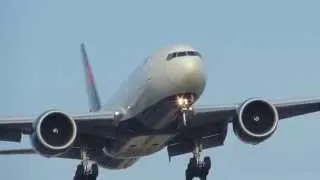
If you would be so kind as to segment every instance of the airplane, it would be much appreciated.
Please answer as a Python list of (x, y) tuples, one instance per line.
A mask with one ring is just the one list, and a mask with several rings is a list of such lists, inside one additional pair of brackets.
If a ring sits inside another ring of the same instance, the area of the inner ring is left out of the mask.
[(29, 136), (32, 145), (31, 149), (14, 149), (0, 150), (0, 155), (31, 154), (36, 154), (49, 158), (58, 158), (75, 159), (80, 161), (74, 176), (74, 180), (82, 180), (87, 179), (96, 180), (100, 167), (107, 169), (125, 169), (130, 167), (143, 157), (151, 155), (166, 148), (169, 158), (188, 153), (192, 153), (185, 172), (185, 180), (191, 180), (196, 177), (206, 180), (212, 166), (210, 157), (202, 157), (200, 153), (206, 149), (224, 145), (228, 129), (230, 123), (235, 134), (242, 142), (253, 145), (258, 145), (271, 137), (277, 129), (279, 120), (310, 113), (320, 111), (320, 99), (306, 99), (277, 102), (257, 97), (249, 98), (242, 102), (228, 105), (199, 105), (195, 104), (205, 90), (207, 79), (202, 55), (192, 46), (184, 44), (169, 45), (155, 51), (152, 56), (148, 56), (132, 73), (127, 80), (123, 82), (118, 91), (103, 106), (101, 104), (96, 85), (85, 47), (84, 43), (81, 43), (80, 48), (84, 70), (84, 75), (90, 111), (82, 113), (70, 113), (57, 109), (50, 109), (35, 117), (0, 117), (0, 141), (20, 142), (23, 135)]

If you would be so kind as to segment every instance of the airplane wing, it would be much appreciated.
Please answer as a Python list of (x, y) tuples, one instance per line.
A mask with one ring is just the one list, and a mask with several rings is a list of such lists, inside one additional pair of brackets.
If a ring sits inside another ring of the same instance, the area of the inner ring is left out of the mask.
[[(88, 134), (94, 136), (109, 138), (111, 139), (115, 137), (116, 125), (116, 121), (114, 113), (104, 112), (89, 112), (89, 113), (69, 115), (75, 121), (78, 130), (78, 134)], [(35, 131), (33, 126), (36, 121), (37, 117), (12, 117), (8, 118), (0, 118), (0, 141), (20, 142), (23, 134), (31, 134)], [(20, 154), (27, 155), (38, 154), (34, 149), (30, 148), (31, 149), (6, 149), (0, 150), (0, 155), (16, 155)], [(80, 147), (74, 146), (66, 152), (56, 157), (60, 158), (77, 159), (81, 159)], [(95, 154), (99, 153), (98, 149), (88, 149), (91, 154)]]
[[(167, 148), (168, 153), (169, 157), (187, 153), (192, 152), (193, 148), (193, 144), (188, 136), (196, 137), (194, 136), (200, 136), (203, 145), (203, 149), (215, 147), (223, 145), (225, 138), (227, 133), (228, 123), (232, 122), (232, 118), (236, 116), (237, 110), (242, 103), (237, 104), (228, 105), (224, 106), (198, 106), (194, 108), (194, 114), (191, 121), (188, 129), (180, 133), (168, 143)], [(277, 110), (279, 117), (279, 119), (283, 119), (315, 112), (320, 111), (320, 99), (308, 99), (304, 100), (299, 100), (271, 102)]]
[[(116, 125), (116, 121), (114, 113), (104, 112), (89, 112), (89, 113), (70, 115), (71, 118), (73, 118), (77, 126), (78, 134), (88, 134), (94, 136), (109, 138), (111, 139), (115, 137)], [(35, 131), (33, 125), (38, 117), (10, 117), (8, 118), (0, 118), (0, 141), (20, 142), (23, 134), (31, 134)], [(27, 155), (38, 154), (35, 150), (31, 148), (27, 149), (4, 149), (0, 150), (0, 155)], [(72, 146), (68, 151), (64, 153), (57, 156), (58, 158), (81, 159), (80, 147)], [(102, 153), (96, 149), (88, 148), (89, 153), (93, 154)]]
[[(283, 119), (292, 117), (320, 111), (320, 99), (306, 99), (302, 100), (294, 100), (274, 102), (270, 101), (276, 108), (278, 112), (279, 116), (279, 119)], [(231, 116), (235, 115), (237, 108), (242, 104), (240, 103), (239, 103), (227, 106), (201, 106), (195, 107), (195, 120), (192, 121), (197, 124), (193, 124), (195, 125), (199, 124), (201, 125), (205, 123), (208, 121), (211, 123), (215, 121), (219, 122), (222, 120), (228, 120)]]
[[(100, 135), (102, 132), (106, 137), (106, 130), (110, 133), (110, 137), (114, 131), (115, 122), (114, 113), (104, 112), (92, 112), (88, 113), (71, 115), (69, 116), (74, 120), (77, 125), (78, 131), (81, 133), (89, 133), (93, 135)], [(20, 142), (21, 138), (23, 134), (30, 134), (34, 132), (33, 125), (37, 117), (9, 117), (5, 118), (0, 118), (0, 141)]]
[[(192, 152), (193, 148), (193, 143), (189, 137), (200, 136), (203, 145), (203, 149), (217, 147), (223, 145), (227, 133), (228, 123), (232, 122), (232, 118), (236, 115), (238, 109), (241, 103), (224, 106), (198, 106), (194, 108), (194, 114), (187, 130), (176, 130), (177, 134), (172, 140), (167, 143), (167, 149), (169, 157), (171, 157), (187, 153)], [(85, 114), (71, 115), (78, 127), (80, 133), (86, 133), (98, 136), (110, 132), (110, 137), (112, 137), (115, 130), (114, 121), (114, 113), (109, 113), (91, 112)], [(25, 117), (20, 118), (0, 118), (0, 141), (15, 141), (19, 142), (22, 134), (29, 134), (33, 132), (32, 126), (35, 118)], [(283, 119), (310, 113), (320, 111), (320, 99), (313, 99), (311, 100), (302, 100), (275, 102), (273, 104), (278, 112), (279, 116), (279, 119)], [(35, 154), (36, 152), (32, 149), (10, 149), (8, 150), (0, 150), (0, 155), (27, 154)], [(59, 158), (81, 159), (79, 147), (72, 147), (69, 151), (59, 156)], [(91, 149), (92, 153), (99, 153), (97, 149)], [(158, 134), (155, 131), (153, 135)]]

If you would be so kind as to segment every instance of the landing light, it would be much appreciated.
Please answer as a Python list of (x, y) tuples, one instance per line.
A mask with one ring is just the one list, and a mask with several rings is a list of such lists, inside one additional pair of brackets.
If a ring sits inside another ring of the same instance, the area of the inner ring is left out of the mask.
[(178, 106), (186, 106), (190, 103), (189, 102), (187, 98), (180, 97), (177, 97), (177, 102)]

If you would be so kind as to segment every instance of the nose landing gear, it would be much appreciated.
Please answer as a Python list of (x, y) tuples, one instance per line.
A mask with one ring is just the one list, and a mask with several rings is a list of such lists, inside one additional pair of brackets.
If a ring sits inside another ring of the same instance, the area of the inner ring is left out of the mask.
[(90, 162), (89, 158), (88, 158), (86, 150), (83, 150), (81, 153), (82, 157), (82, 161), (81, 162), (77, 167), (77, 169), (74, 177), (73, 180), (96, 180), (98, 176), (98, 166), (96, 163), (92, 162)]
[[(206, 180), (208, 175), (211, 168), (211, 161), (210, 157), (206, 156), (202, 161), (201, 157), (202, 145), (200, 141), (197, 137), (190, 136), (191, 139), (195, 139), (193, 141), (194, 146), (193, 151), (193, 156), (189, 161), (187, 168), (185, 172), (186, 180), (191, 180), (196, 177), (200, 178), (200, 180)], [(193, 110), (191, 106), (193, 104), (194, 100), (193, 96), (187, 97), (182, 96), (178, 97), (177, 98), (177, 104), (180, 109), (182, 122), (180, 123), (179, 123), (183, 128), (187, 128), (190, 123), (193, 114)]]
[(192, 119), (189, 117), (193, 114), (193, 110), (191, 106), (194, 101), (194, 97), (191, 95), (190, 97), (178, 96), (176, 100), (177, 104), (177, 105), (180, 109), (180, 111), (182, 115), (182, 123), (180, 124), (184, 127), (187, 127), (188, 124), (190, 119)]
[(211, 168), (211, 161), (210, 157), (206, 156), (202, 161), (200, 153), (202, 148), (200, 143), (199, 142), (195, 142), (195, 145), (192, 158), (190, 158), (185, 174), (186, 176), (186, 180), (191, 180), (195, 177), (201, 178), (199, 179), (202, 180), (206, 180), (209, 173), (209, 171)]

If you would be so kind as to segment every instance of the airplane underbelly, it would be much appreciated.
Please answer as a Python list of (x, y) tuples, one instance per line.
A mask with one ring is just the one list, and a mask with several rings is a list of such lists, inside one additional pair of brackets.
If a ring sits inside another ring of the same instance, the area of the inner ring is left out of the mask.
[(109, 156), (103, 156), (103, 157), (97, 160), (96, 160), (99, 165), (104, 168), (111, 169), (125, 169), (131, 166), (136, 163), (139, 159), (139, 158), (121, 159), (114, 158)]
[(146, 156), (161, 150), (164, 146), (165, 148), (165, 143), (173, 137), (172, 135), (159, 135), (155, 136), (141, 136), (132, 138), (125, 143), (119, 150), (116, 154), (117, 157), (126, 158), (128, 158)]
[(164, 146), (165, 148), (165, 144), (171, 137), (172, 139), (172, 135), (163, 135), (159, 136), (143, 136), (127, 139), (126, 143), (121, 146), (115, 151), (108, 151), (104, 150), (103, 152), (103, 156), (102, 157), (97, 159), (98, 164), (102, 167), (109, 169), (124, 169), (129, 167), (136, 163), (140, 158), (140, 157), (149, 155), (161, 150)]
[[(140, 136), (121, 138), (117, 140), (114, 145), (113, 150), (115, 156), (123, 158), (134, 157), (139, 157), (149, 155), (158, 151), (165, 147), (166, 143), (172, 138), (173, 138), (174, 134), (165, 134), (161, 135), (156, 135)], [(131, 120), (132, 124), (129, 124), (129, 127), (133, 127), (136, 126), (138, 132), (141, 126), (148, 129), (159, 129), (164, 128), (169, 125), (175, 122), (177, 115), (178, 110), (174, 103), (172, 103), (176, 101), (171, 100), (175, 97), (171, 97), (165, 99), (157, 104), (149, 108), (145, 111), (140, 114), (133, 120)]]

